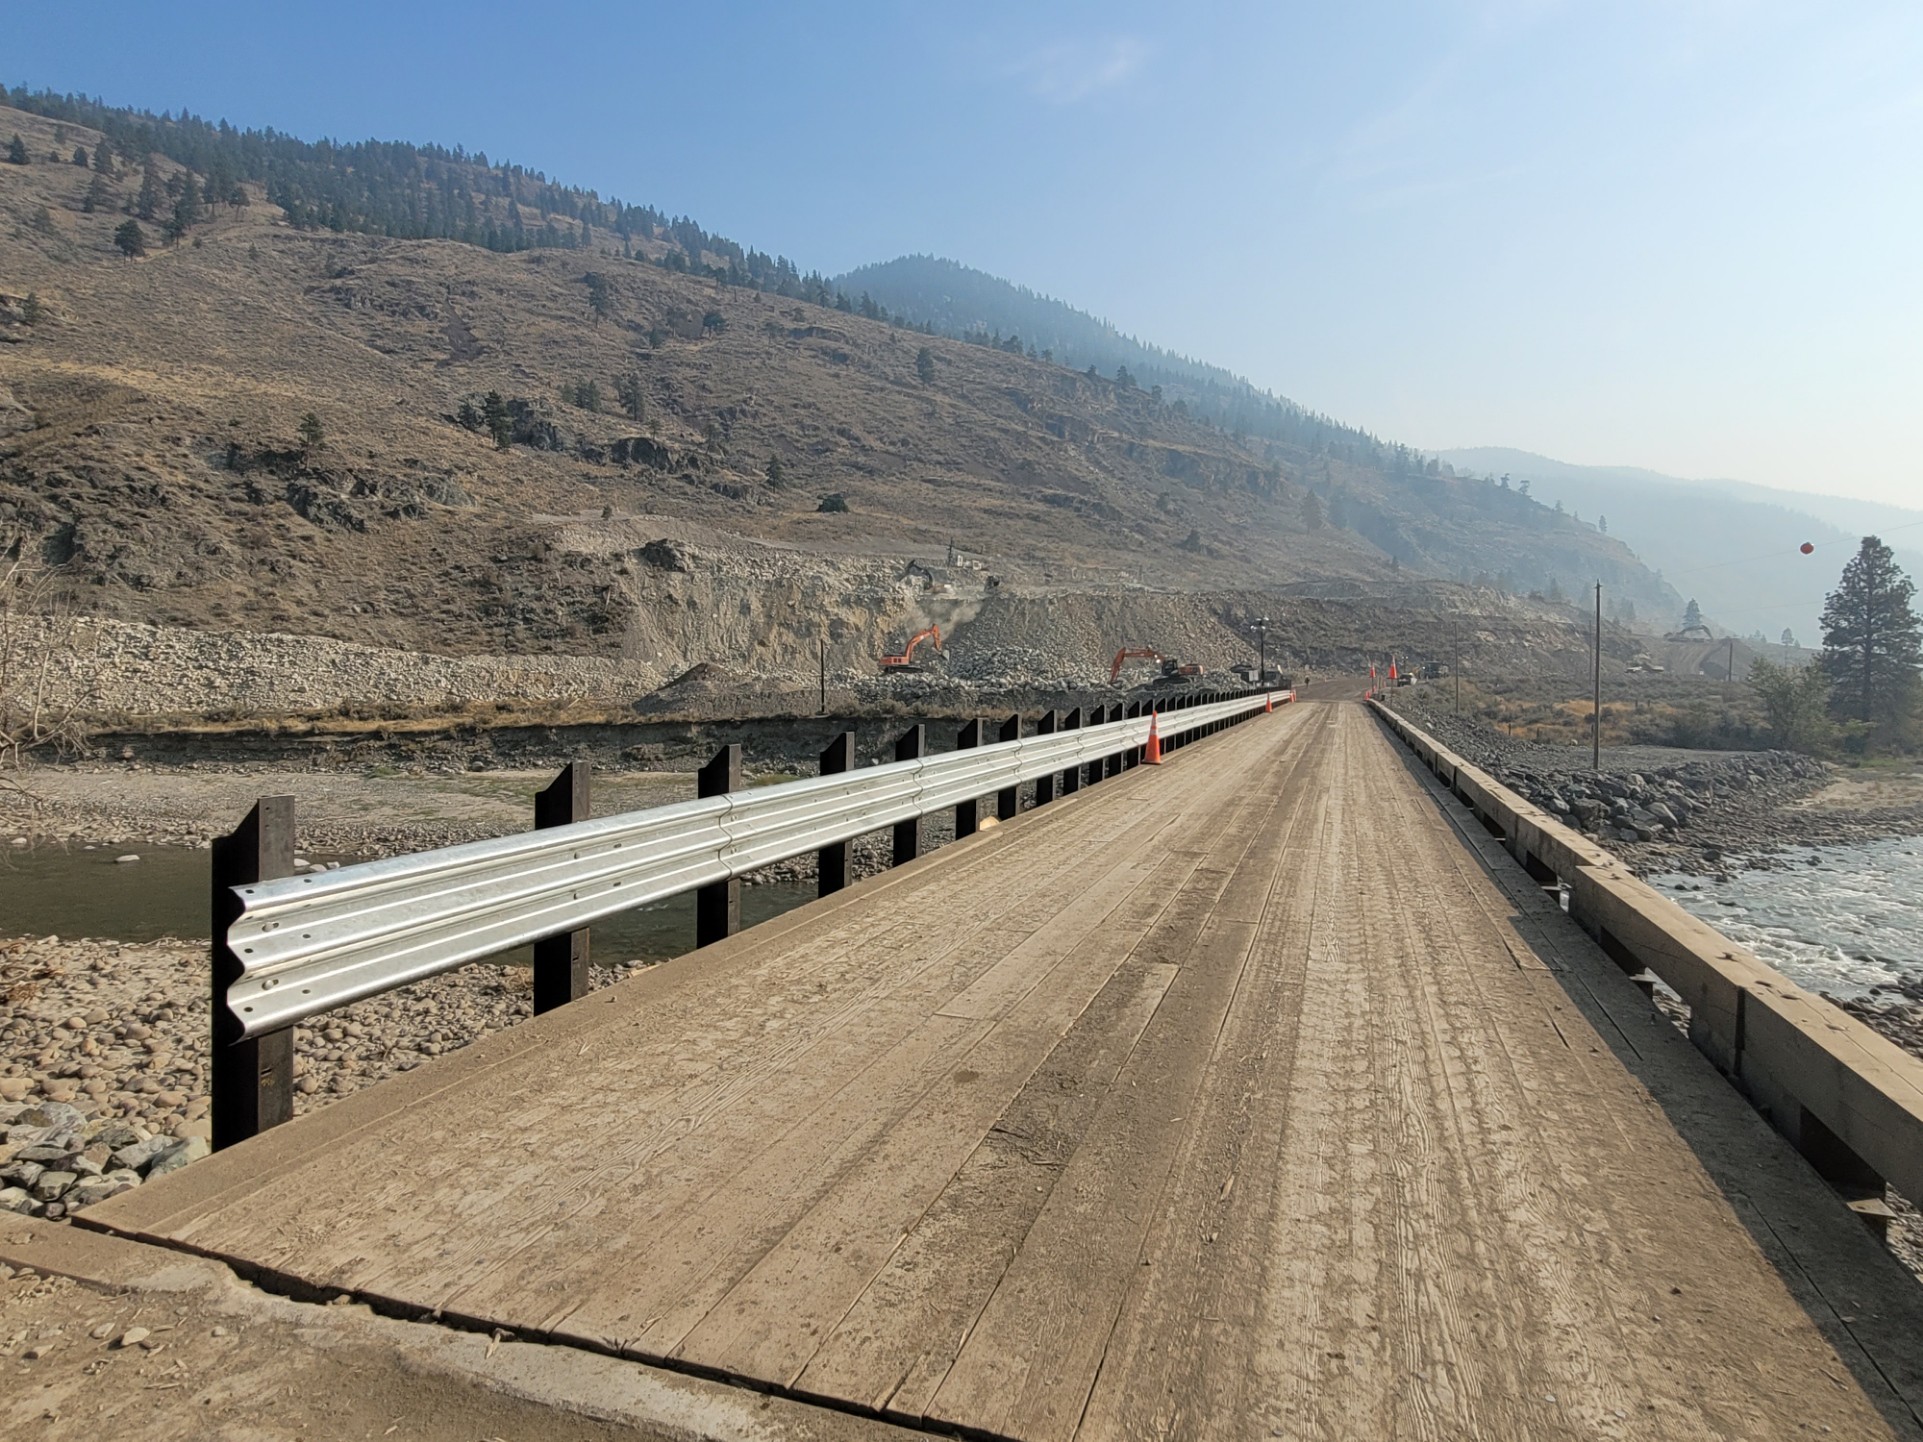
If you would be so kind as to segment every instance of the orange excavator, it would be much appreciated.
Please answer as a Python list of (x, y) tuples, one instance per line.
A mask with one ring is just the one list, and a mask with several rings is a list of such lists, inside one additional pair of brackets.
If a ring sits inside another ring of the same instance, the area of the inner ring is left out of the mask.
[(1154, 649), (1146, 647), (1125, 647), (1116, 652), (1111, 665), (1110, 686), (1114, 687), (1118, 683), (1121, 670), (1127, 661), (1133, 659), (1141, 659), (1165, 662), (1167, 658)]
[(942, 653), (942, 643), (939, 625), (932, 625), (913, 635), (907, 643), (902, 653), (895, 655), (885, 655), (879, 658), (879, 664), (884, 672), (900, 671), (914, 669), (913, 658), (917, 648), (923, 640), (931, 640), (936, 653)]
[(1165, 678), (1197, 677), (1204, 674), (1204, 667), (1194, 663), (1185, 664), (1148, 647), (1124, 647), (1115, 654), (1111, 666), (1110, 686), (1116, 686), (1123, 666), (1130, 659), (1154, 660), (1160, 663), (1160, 675)]

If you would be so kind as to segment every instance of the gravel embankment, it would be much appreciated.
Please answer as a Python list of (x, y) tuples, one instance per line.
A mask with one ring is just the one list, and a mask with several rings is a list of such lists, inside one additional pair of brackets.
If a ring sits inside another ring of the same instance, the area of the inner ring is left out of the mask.
[[(207, 1154), (209, 1135), (205, 944), (171, 941), (137, 944), (49, 937), (0, 942), (0, 994), (7, 1007), (0, 1037), (0, 1209), (56, 1219)], [(341, 1009), (296, 1030), (296, 1110), (302, 1113), (530, 1016), (529, 974), (524, 970), (474, 966)], [(593, 986), (613, 984), (629, 967), (593, 969)]]

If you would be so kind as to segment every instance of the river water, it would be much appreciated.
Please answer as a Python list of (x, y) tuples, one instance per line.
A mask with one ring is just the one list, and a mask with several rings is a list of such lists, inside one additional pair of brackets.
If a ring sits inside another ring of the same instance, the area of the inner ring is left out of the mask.
[(1747, 867), (1725, 882), (1680, 875), (1652, 877), (1652, 884), (1805, 988), (1842, 997), (1864, 996), (1879, 984), (1923, 984), (1923, 838), (1908, 837), (1847, 846), (1792, 847), (1771, 858), (1770, 868)]
[[(141, 942), (163, 937), (204, 938), (209, 934), (209, 852), (150, 847), (63, 850), (50, 847), (0, 854), (0, 937), (57, 935)], [(599, 964), (666, 959), (693, 949), (695, 897), (690, 893), (610, 918), (592, 927), (591, 954)], [(814, 883), (780, 883), (742, 887), (741, 906), (744, 927), (771, 919), (815, 897)], [(525, 949), (501, 957), (507, 962), (532, 960)], [(139, 854), (138, 862), (116, 863), (116, 855)]]

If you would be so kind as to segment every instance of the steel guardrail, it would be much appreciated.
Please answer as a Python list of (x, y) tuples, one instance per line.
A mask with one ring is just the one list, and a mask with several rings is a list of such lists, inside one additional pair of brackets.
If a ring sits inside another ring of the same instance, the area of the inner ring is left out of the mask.
[[(260, 1036), (338, 1007), (653, 902), (1146, 744), (1152, 719), (1144, 716), (667, 805), (541, 830), (233, 887), (240, 911), (226, 939), (242, 970), (225, 997), (246, 1038)], [(1292, 692), (1255, 692), (1235, 698), (1156, 714), (1163, 742), (1294, 698)]]

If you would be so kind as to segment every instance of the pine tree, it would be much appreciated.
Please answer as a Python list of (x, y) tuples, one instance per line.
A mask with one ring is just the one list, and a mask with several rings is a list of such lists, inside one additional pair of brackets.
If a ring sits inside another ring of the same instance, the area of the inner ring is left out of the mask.
[(185, 234), (190, 227), (201, 219), (199, 190), (192, 175), (187, 173), (174, 204), (172, 215), (166, 227), (168, 237), (176, 240)]
[(645, 400), (641, 378), (638, 373), (629, 372), (616, 380), (616, 396), (624, 414), (630, 419), (638, 423), (646, 419)]
[(1313, 490), (1304, 491), (1301, 507), (1302, 520), (1306, 529), (1312, 532), (1322, 529), (1325, 523), (1324, 512), (1320, 499)]
[(163, 190), (155, 162), (150, 156), (143, 170), (142, 182), (135, 204), (135, 213), (139, 219), (151, 222), (158, 212), (162, 200)]
[(300, 449), (304, 457), (325, 448), (325, 435), (322, 423), (315, 412), (310, 411), (303, 416), (299, 424)]
[(915, 362), (918, 378), (924, 384), (932, 384), (936, 371), (934, 356), (930, 348), (924, 346), (919, 349)]
[(103, 138), (93, 153), (93, 168), (97, 174), (111, 178), (115, 172), (111, 142)]
[(72, 155), (72, 163), (82, 169), (89, 167), (89, 159), (88, 154), (84, 146), (76, 146)]
[(766, 482), (771, 488), (778, 489), (784, 488), (786, 484), (785, 472), (778, 456), (771, 456), (768, 462), (764, 473)]
[(1699, 605), (1695, 599), (1691, 598), (1687, 603), (1685, 612), (1682, 621), (1682, 630), (1701, 629), (1704, 623)]
[(133, 219), (128, 219), (115, 232), (114, 243), (127, 258), (137, 258), (146, 254), (145, 236), (138, 222)]
[(1837, 589), (1827, 597), (1821, 620), (1825, 640), (1819, 662), (1832, 685), (1832, 709), (1842, 716), (1873, 726), (1886, 739), (1899, 739), (1917, 704), (1919, 669), (1923, 664), (1923, 630), (1913, 609), (1914, 583), (1896, 564), (1892, 550), (1876, 536), (1867, 536), (1843, 571)]
[(613, 299), (606, 276), (591, 271), (582, 278), (588, 290), (591, 310), (596, 324), (613, 315)]
[(16, 133), (12, 137), (7, 154), (8, 163), (24, 166), (30, 164), (30, 158), (22, 138)]
[(505, 451), (509, 449), (512, 441), (512, 422), (507, 406), (500, 393), (492, 390), (484, 397), (483, 413), (488, 431), (498, 450)]
[(112, 202), (112, 192), (104, 176), (94, 174), (82, 206), (83, 213), (91, 214), (110, 207)]

